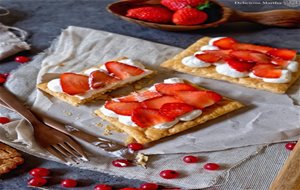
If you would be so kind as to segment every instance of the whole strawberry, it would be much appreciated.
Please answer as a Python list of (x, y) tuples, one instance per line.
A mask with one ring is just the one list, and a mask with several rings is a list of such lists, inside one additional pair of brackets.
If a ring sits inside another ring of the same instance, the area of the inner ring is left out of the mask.
[(192, 7), (196, 7), (197, 6), (205, 3), (207, 1), (205, 0), (161, 0), (161, 4), (170, 9), (171, 10), (176, 11), (180, 9), (184, 8), (188, 6)]
[(187, 7), (179, 10), (174, 13), (172, 21), (176, 24), (179, 25), (195, 25), (200, 24), (206, 21), (208, 17), (208, 16), (205, 12), (197, 10), (198, 9), (192, 8)]
[(126, 16), (129, 17), (145, 21), (153, 22), (158, 23), (168, 23), (172, 21), (172, 17), (173, 13), (169, 10), (163, 7), (153, 6), (144, 6), (146, 7), (141, 7), (129, 9), (127, 12)]

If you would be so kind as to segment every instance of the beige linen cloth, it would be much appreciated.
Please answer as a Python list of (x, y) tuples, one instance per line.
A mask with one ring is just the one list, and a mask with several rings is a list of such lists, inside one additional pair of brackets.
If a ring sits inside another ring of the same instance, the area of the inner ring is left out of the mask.
[[(268, 148), (257, 145), (261, 144), (291, 140), (299, 138), (300, 130), (296, 123), (299, 121), (298, 94), (298, 84), (289, 92), (290, 96), (284, 95), (278, 95), (246, 88), (218, 81), (200, 78), (168, 71), (157, 66), (177, 53), (182, 49), (101, 31), (70, 26), (53, 42), (50, 48), (43, 53), (35, 57), (33, 61), (15, 71), (6, 84), (7, 88), (29, 104), (37, 111), (50, 115), (58, 120), (68, 123), (81, 129), (103, 137), (104, 127), (107, 123), (92, 114), (93, 110), (99, 107), (103, 102), (99, 101), (95, 104), (81, 106), (76, 108), (36, 91), (34, 81), (41, 82), (45, 77), (45, 73), (56, 73), (68, 71), (75, 72), (120, 56), (125, 56), (144, 62), (148, 68), (158, 70), (155, 81), (148, 80), (149, 83), (158, 82), (165, 78), (177, 76), (187, 79), (238, 100), (249, 105), (248, 109), (233, 113), (205, 125), (205, 129), (188, 131), (184, 135), (168, 138), (143, 151), (149, 154), (163, 154), (151, 156), (148, 169), (139, 167), (117, 168), (111, 166), (112, 159), (106, 156), (106, 154), (83, 142), (83, 146), (90, 152), (91, 161), (87, 163), (80, 163), (77, 167), (99, 171), (128, 178), (134, 178), (146, 181), (151, 181), (171, 186), (189, 189), (199, 189), (223, 183), (228, 179), (239, 177), (237, 169), (247, 167), (243, 169), (255, 168), (255, 163), (250, 166), (246, 165), (256, 155), (263, 156), (265, 149), (269, 150), (267, 155), (272, 159), (283, 160), (288, 156), (288, 151), (281, 151), (281, 155), (276, 153), (276, 147), (282, 149), (282, 145), (273, 145)], [(48, 159), (57, 160), (38, 147), (32, 136), (32, 128), (16, 114), (4, 109), (0, 109), (0, 114), (10, 116), (14, 121), (0, 128), (0, 140), (19, 149), (34, 155)], [(259, 183), (261, 189), (267, 188), (275, 174), (282, 165), (278, 164), (257, 173), (262, 176), (268, 176), (263, 183)], [(181, 177), (173, 180), (166, 180), (159, 177), (159, 172), (165, 169), (175, 169), (181, 173)], [(174, 154), (177, 153), (192, 153), (200, 157), (201, 163), (186, 165), (181, 159), (185, 154)], [(211, 172), (201, 169), (206, 162), (215, 162), (221, 164), (222, 170)], [(106, 138), (118, 140), (124, 139), (126, 135), (114, 133)], [(131, 86), (113, 93), (120, 94), (125, 94), (133, 90)], [(229, 175), (231, 169), (236, 172)], [(257, 185), (253, 180), (252, 185)], [(99, 122), (103, 127), (99, 127)]]

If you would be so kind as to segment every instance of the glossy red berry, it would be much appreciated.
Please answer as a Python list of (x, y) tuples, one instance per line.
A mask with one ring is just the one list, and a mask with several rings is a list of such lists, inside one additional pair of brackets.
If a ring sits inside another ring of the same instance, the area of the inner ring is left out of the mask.
[(19, 63), (25, 63), (31, 60), (29, 59), (31, 58), (29, 58), (25, 56), (17, 56), (16, 58), (15, 56), (15, 61)]
[(159, 186), (157, 184), (153, 183), (145, 183), (141, 185), (140, 188), (140, 189), (145, 190), (157, 190)]
[(203, 169), (210, 170), (217, 170), (221, 167), (217, 164), (215, 163), (208, 163), (203, 166), (205, 168)]
[(0, 77), (7, 78), (8, 78), (10, 74), (11, 73), (5, 73), (1, 74), (2, 76)]
[(49, 175), (50, 173), (50, 171), (46, 168), (36, 168), (32, 169), (29, 173), (31, 175), (35, 177), (44, 177)]
[(160, 176), (165, 179), (173, 179), (178, 177), (179, 175), (180, 174), (176, 171), (172, 170), (164, 170), (160, 172)]
[(198, 157), (193, 156), (189, 155), (190, 156), (185, 156), (183, 159), (184, 162), (189, 163), (197, 163), (199, 161)]
[(30, 179), (27, 184), (30, 186), (40, 187), (46, 184), (47, 182), (48, 181), (44, 178), (39, 177), (35, 177), (31, 179)]
[(62, 181), (61, 184), (62, 186), (67, 188), (76, 187), (77, 185), (77, 181), (73, 179), (66, 179)]
[(0, 117), (0, 124), (5, 124), (10, 122), (10, 119), (6, 117)]
[(131, 164), (128, 160), (124, 159), (119, 159), (115, 160), (112, 162), (113, 166), (118, 167), (126, 167), (131, 165)]
[(104, 184), (99, 184), (95, 186), (94, 189), (95, 190), (112, 190), (112, 187), (110, 185)]
[(293, 150), (296, 145), (296, 143), (288, 143), (285, 145), (286, 149), (291, 150)]
[(6, 82), (6, 78), (0, 76), (0, 84), (2, 84)]
[(138, 151), (143, 149), (144, 148), (142, 144), (138, 143), (130, 143), (132, 144), (128, 144), (128, 148), (134, 151)]

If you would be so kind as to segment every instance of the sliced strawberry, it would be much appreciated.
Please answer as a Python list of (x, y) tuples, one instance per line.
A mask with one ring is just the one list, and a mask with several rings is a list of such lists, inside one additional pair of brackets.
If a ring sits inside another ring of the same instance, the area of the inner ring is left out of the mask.
[(175, 11), (179, 10), (188, 6), (192, 7), (196, 7), (197, 6), (205, 3), (207, 1), (203, 0), (161, 0), (161, 2), (160, 3), (166, 7), (173, 11)]
[(224, 37), (226, 38), (222, 38), (213, 42), (213, 45), (219, 47), (221, 49), (232, 49), (233, 45), (237, 43), (238, 42), (234, 39), (229, 37)]
[(171, 118), (175, 118), (189, 112), (193, 111), (193, 106), (183, 103), (166, 103), (160, 108), (159, 112), (163, 115), (167, 116)]
[(114, 75), (122, 80), (132, 76), (136, 76), (141, 74), (145, 71), (137, 67), (129, 65), (115, 61), (112, 61), (110, 62), (105, 63), (105, 65), (109, 73), (113, 73)]
[(272, 63), (279, 66), (285, 67), (289, 65), (289, 60), (285, 60), (278, 58), (274, 58), (271, 60), (271, 64)]
[(105, 109), (106, 108), (113, 111), (118, 114), (122, 115), (131, 116), (134, 110), (142, 106), (141, 105), (141, 104), (137, 102), (121, 102), (111, 101), (107, 101), (105, 105)]
[(158, 110), (153, 109), (141, 108), (137, 108), (139, 109), (135, 109), (132, 115), (132, 121), (140, 127), (144, 128), (151, 127), (158, 124), (163, 123), (170, 122), (174, 120), (174, 119), (161, 114), (160, 113)]
[(273, 49), (272, 47), (264, 46), (257, 45), (244, 43), (237, 43), (233, 45), (232, 49), (237, 50), (245, 50), (254, 51), (256, 52), (265, 53)]
[(64, 92), (70, 95), (74, 95), (83, 93), (89, 90), (90, 89), (89, 86), (88, 78), (87, 76), (73, 73), (64, 73), (60, 75), (60, 81), (63, 92)]
[(269, 51), (268, 50), (267, 54), (273, 57), (280, 58), (286, 60), (290, 60), (294, 59), (295, 55), (296, 57), (297, 52), (295, 50), (285, 49), (273, 49)]
[(199, 109), (202, 109), (206, 107), (210, 106), (214, 104), (222, 99), (222, 96), (214, 92), (210, 91), (177, 91), (176, 94), (176, 96), (182, 100), (185, 103), (195, 107)]
[(281, 74), (281, 69), (276, 66), (272, 64), (259, 64), (254, 67), (253, 67), (252, 71), (255, 76), (266, 78), (280, 78)]
[(164, 104), (169, 103), (183, 103), (182, 101), (177, 98), (173, 96), (160, 96), (162, 97), (158, 97), (150, 99), (147, 100), (142, 102), (142, 106), (146, 108), (153, 109), (160, 109)]
[(240, 72), (243, 72), (250, 71), (252, 67), (254, 67), (255, 64), (252, 63), (239, 61), (235, 59), (229, 58), (230, 59), (226, 59), (227, 64), (232, 68)]
[(203, 53), (201, 54), (196, 54), (195, 57), (200, 60), (208, 63), (214, 63), (222, 59), (222, 57), (207, 53)]
[(89, 84), (91, 88), (95, 89), (103, 87), (109, 84), (115, 83), (116, 82), (120, 80), (116, 78), (111, 76), (106, 73), (99, 70), (92, 72), (89, 76)]
[(160, 83), (155, 85), (156, 90), (161, 93), (167, 95), (174, 95), (176, 91), (190, 91), (199, 90), (195, 87), (194, 87), (191, 85), (184, 83), (178, 83), (170, 84), (164, 83)]
[(142, 91), (144, 92), (137, 93), (133, 93), (129, 95), (118, 99), (119, 101), (124, 102), (139, 102), (149, 99), (162, 96), (163, 95), (158, 92), (150, 91)]
[(235, 58), (241, 61), (251, 62), (256, 63), (269, 63), (271, 61), (269, 57), (266, 55), (261, 53), (245, 50), (236, 50), (238, 51), (234, 51), (230, 52), (230, 55)]

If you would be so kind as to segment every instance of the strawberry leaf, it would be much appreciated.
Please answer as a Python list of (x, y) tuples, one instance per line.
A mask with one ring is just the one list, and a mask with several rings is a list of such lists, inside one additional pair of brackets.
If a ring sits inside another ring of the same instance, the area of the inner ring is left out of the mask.
[(196, 9), (201, 10), (201, 11), (205, 9), (209, 8), (213, 5), (212, 4), (211, 2), (207, 0), (204, 4), (201, 4), (196, 7)]

